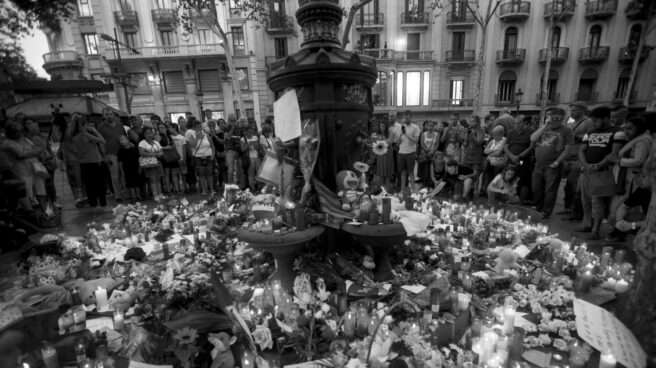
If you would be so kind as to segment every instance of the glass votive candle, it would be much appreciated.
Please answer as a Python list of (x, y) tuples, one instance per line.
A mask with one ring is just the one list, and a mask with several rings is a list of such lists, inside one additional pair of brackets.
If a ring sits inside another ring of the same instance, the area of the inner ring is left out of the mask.
[(124, 326), (124, 316), (123, 312), (119, 310), (115, 310), (114, 313), (113, 319), (114, 325), (114, 329), (118, 331), (119, 331), (123, 330)]
[(71, 308), (74, 324), (76, 325), (85, 323), (86, 319), (86, 311), (82, 305), (78, 305)]
[(471, 299), (471, 294), (465, 293), (459, 293), (458, 296), (458, 308), (460, 311), (464, 311), (468, 310)]

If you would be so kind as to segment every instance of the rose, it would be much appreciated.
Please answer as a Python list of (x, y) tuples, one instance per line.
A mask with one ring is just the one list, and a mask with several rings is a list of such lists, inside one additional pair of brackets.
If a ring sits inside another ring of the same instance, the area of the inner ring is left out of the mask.
[(253, 339), (255, 343), (259, 345), (261, 350), (270, 349), (273, 347), (272, 333), (271, 333), (270, 329), (262, 325), (258, 325), (252, 333)]

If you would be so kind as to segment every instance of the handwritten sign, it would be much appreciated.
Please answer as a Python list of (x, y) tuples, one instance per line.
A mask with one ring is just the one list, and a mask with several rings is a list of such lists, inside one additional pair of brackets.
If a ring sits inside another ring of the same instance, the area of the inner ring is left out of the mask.
[(136, 362), (131, 360), (129, 364), (128, 368), (172, 368), (172, 365), (153, 365), (140, 362)]
[(113, 319), (109, 317), (99, 317), (101, 318), (89, 319), (86, 320), (86, 328), (92, 333), (106, 329), (114, 329)]
[(297, 138), (302, 134), (300, 110), (295, 89), (291, 89), (283, 94), (278, 100), (274, 102), (274, 121), (276, 136), (278, 137), (284, 142)]
[(577, 334), (596, 349), (600, 351), (610, 350), (618, 361), (628, 368), (642, 368), (646, 367), (646, 363), (647, 355), (631, 331), (614, 316), (609, 312), (602, 308), (580, 299), (574, 299), (574, 311), (576, 316)]

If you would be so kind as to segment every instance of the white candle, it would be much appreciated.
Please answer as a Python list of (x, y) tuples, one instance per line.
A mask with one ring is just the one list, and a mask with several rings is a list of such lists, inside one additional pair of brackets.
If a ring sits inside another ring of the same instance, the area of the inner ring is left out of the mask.
[(614, 368), (616, 367), (617, 361), (612, 352), (607, 351), (601, 354), (600, 359), (599, 368)]
[(124, 326), (124, 318), (123, 313), (119, 311), (115, 311), (114, 314), (114, 329), (118, 331), (119, 331), (123, 330)]
[(622, 279), (620, 279), (615, 285), (615, 291), (618, 293), (622, 293), (628, 290), (629, 288), (629, 283), (626, 281)]
[(99, 286), (95, 293), (97, 309), (99, 311), (104, 311), (108, 308), (108, 303), (107, 290)]
[(514, 329), (515, 312), (515, 308), (511, 306), (512, 307), (507, 307), (504, 311), (504, 326), (503, 330), (505, 334), (509, 334), (513, 333)]
[(42, 357), (46, 368), (59, 368), (60, 366), (57, 350), (53, 347), (49, 346), (50, 347), (44, 347), (42, 350)]

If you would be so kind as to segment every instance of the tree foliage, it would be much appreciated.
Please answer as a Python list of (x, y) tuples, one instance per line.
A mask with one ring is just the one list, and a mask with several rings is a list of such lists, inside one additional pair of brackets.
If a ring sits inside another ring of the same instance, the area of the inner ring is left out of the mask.
[(24, 55), (24, 51), (20, 45), (15, 41), (2, 40), (0, 43), (0, 62), (1, 74), (11, 82), (21, 82), (39, 80), (44, 80), (43, 78), (39, 77), (33, 67), (28, 64)]
[(46, 27), (55, 32), (61, 31), (61, 22), (69, 20), (77, 15), (77, 11), (76, 0), (0, 0), (0, 37), (11, 38), (15, 38), (20, 35), (30, 34), (36, 26)]

